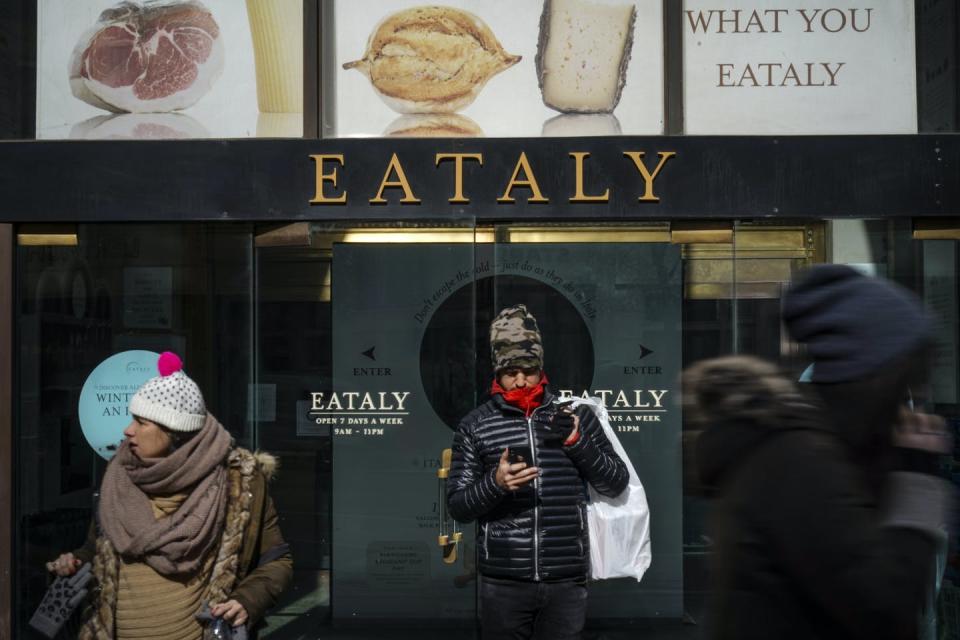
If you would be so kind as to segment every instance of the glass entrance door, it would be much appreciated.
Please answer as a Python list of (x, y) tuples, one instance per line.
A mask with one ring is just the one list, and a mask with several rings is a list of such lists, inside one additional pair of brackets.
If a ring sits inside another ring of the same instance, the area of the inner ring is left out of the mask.
[(778, 319), (780, 293), (795, 270), (822, 255), (822, 227), (817, 224), (770, 228), (747, 226), (684, 234), (667, 224), (593, 226), (458, 226), (355, 227), (299, 223), (256, 233), (256, 379), (251, 396), (258, 399), (255, 429), (257, 445), (280, 455), (285, 468), (275, 483), (275, 497), (296, 556), (296, 584), (269, 621), (272, 637), (304, 637), (319, 624), (366, 629), (420, 627), (429, 619), (437, 635), (475, 633), (477, 614), (476, 555), (484, 551), (472, 524), (457, 527), (445, 516), (439, 474), (459, 420), (488, 397), (493, 376), (487, 328), (501, 307), (523, 302), (540, 321), (551, 385), (564, 394), (597, 396), (605, 400), (615, 430), (643, 480), (653, 514), (653, 563), (641, 583), (622, 580), (593, 584), (589, 624), (609, 631), (645, 628), (658, 637), (687, 637), (683, 620), (700, 620), (708, 582), (707, 506), (685, 473), (688, 452), (677, 388), (679, 370), (693, 360), (740, 350), (779, 360), (783, 355)]
[(258, 446), (280, 454), (284, 467), (273, 490), (295, 558), (295, 584), (280, 611), (271, 617), (268, 632), (277, 637), (307, 637), (319, 624), (401, 626), (432, 624), (472, 634), (476, 618), (473, 527), (462, 527), (446, 517), (442, 492), (445, 458), (462, 406), (473, 404), (476, 385), (472, 364), (477, 360), (473, 320), (476, 308), (473, 278), (477, 233), (471, 224), (455, 227), (355, 228), (303, 224), (259, 233), (257, 240), (257, 389), (266, 402), (257, 418)]

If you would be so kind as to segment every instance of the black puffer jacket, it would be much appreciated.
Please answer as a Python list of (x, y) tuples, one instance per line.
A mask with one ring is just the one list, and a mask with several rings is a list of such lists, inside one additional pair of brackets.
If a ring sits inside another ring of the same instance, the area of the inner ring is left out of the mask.
[[(580, 441), (569, 447), (545, 446), (537, 425), (554, 409), (554, 396), (547, 390), (542, 405), (527, 418), (521, 410), (508, 404), (498, 395), (471, 412), (461, 422), (454, 440), (452, 465), (448, 483), (448, 506), (453, 517), (462, 522), (479, 521), (479, 571), (484, 576), (532, 581), (552, 581), (585, 578), (589, 569), (589, 542), (587, 533), (584, 480), (602, 494), (616, 497), (626, 488), (629, 478), (626, 466), (613, 450), (593, 412), (587, 406), (578, 409), (581, 433)], [(513, 493), (496, 485), (495, 476), (502, 452), (507, 446), (530, 446), (534, 454), (534, 464), (542, 470), (538, 479)]]

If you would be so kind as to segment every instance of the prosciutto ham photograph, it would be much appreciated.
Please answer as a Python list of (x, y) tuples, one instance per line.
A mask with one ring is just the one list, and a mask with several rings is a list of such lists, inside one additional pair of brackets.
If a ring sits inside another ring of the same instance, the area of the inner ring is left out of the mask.
[(211, 12), (197, 0), (175, 1), (143, 5), (133, 2), (124, 2), (102, 13), (97, 24), (83, 35), (74, 50), (70, 64), (70, 83), (73, 94), (84, 102), (113, 112), (148, 113), (181, 110), (191, 106), (208, 93), (221, 74), (224, 66), (224, 49), (219, 26)]
[(299, 137), (302, 133), (302, 4), (301, 0), (39, 0), (38, 17), (37, 138), (66, 138), (157, 139), (255, 137)]

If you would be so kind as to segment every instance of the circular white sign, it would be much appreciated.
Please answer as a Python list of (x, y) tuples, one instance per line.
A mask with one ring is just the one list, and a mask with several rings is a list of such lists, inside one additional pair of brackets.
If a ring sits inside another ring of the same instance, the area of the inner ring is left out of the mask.
[(132, 350), (118, 353), (101, 362), (89, 375), (81, 391), (78, 410), (82, 431), (89, 445), (102, 457), (107, 460), (111, 459), (123, 438), (123, 432), (132, 420), (128, 410), (130, 400), (138, 388), (151, 378), (159, 375), (157, 364), (160, 355), (150, 351)]

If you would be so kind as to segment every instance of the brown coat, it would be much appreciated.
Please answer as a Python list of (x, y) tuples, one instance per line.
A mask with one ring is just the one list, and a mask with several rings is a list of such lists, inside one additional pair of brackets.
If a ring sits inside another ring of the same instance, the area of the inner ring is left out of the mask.
[[(243, 605), (249, 616), (248, 626), (252, 628), (262, 619), (268, 609), (273, 606), (292, 578), (292, 558), (278, 526), (278, 518), (268, 491), (268, 483), (276, 468), (276, 460), (268, 454), (254, 453), (235, 447), (228, 458), (230, 487), (226, 519), (205, 600), (213, 604), (233, 598)], [(97, 537), (96, 528), (92, 526), (85, 546), (73, 552), (83, 562), (92, 562), (94, 575), (98, 582), (97, 598), (89, 603), (80, 639), (113, 640), (118, 564), (115, 550), (105, 537)]]

